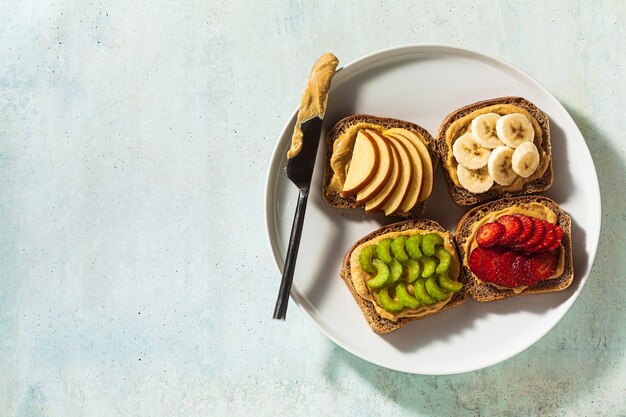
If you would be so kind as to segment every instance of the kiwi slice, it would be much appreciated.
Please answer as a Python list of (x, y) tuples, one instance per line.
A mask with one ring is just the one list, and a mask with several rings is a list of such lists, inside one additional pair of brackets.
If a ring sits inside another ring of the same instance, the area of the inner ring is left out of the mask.
[(426, 290), (428, 294), (437, 300), (441, 301), (447, 298), (447, 293), (438, 286), (436, 280), (436, 276), (432, 275), (426, 280), (425, 284)]
[(366, 272), (371, 275), (375, 275), (377, 272), (377, 270), (372, 263), (372, 257), (376, 252), (376, 245), (370, 245), (363, 249), (359, 255), (359, 263), (362, 269)]
[(438, 277), (438, 282), (440, 287), (445, 290), (449, 292), (456, 292), (460, 291), (463, 287), (463, 284), (459, 282), (450, 279), (444, 274), (439, 274)]
[(435, 245), (442, 245), (444, 241), (442, 237), (438, 234), (434, 233), (430, 233), (423, 237), (421, 249), (424, 256), (433, 256), (435, 252)]
[(420, 249), (420, 245), (424, 236), (417, 234), (408, 238), (405, 244), (406, 250), (411, 258), (418, 260), (422, 257), (422, 253)]
[(390, 253), (390, 247), (392, 243), (392, 239), (388, 238), (386, 238), (379, 242), (376, 248), (378, 256), (378, 258), (387, 264), (392, 261), (392, 257)]
[(420, 304), (419, 300), (411, 295), (409, 293), (404, 282), (399, 282), (396, 288), (396, 294), (398, 298), (403, 305), (410, 308), (417, 308)]
[(393, 241), (391, 245), (391, 249), (393, 253), (393, 255), (398, 261), (403, 262), (407, 260), (408, 256), (404, 249), (405, 243), (408, 238), (405, 236), (397, 236)]
[(444, 247), (440, 247), (435, 250), (434, 256), (439, 259), (439, 263), (436, 269), (437, 274), (446, 274), (449, 268), (451, 260), (451, 255)]
[(437, 300), (429, 295), (425, 287), (424, 279), (420, 278), (421, 279), (417, 279), (413, 285), (413, 289), (415, 296), (420, 302), (421, 304), (428, 305), (434, 304)]
[(379, 294), (380, 303), (381, 307), (387, 311), (392, 312), (397, 312), (401, 311), (404, 307), (404, 305), (401, 301), (391, 298), (388, 292), (388, 287), (384, 287), (380, 289)]
[(367, 281), (367, 285), (371, 288), (379, 288), (386, 284), (386, 283), (389, 278), (390, 274), (390, 270), (388, 266), (384, 262), (379, 259), (374, 259), (372, 262), (373, 266), (377, 269), (377, 273), (375, 277)]
[(403, 262), (404, 267), (406, 268), (407, 274), (405, 278), (408, 283), (412, 283), (413, 282), (419, 277), (420, 271), (421, 270), (419, 262), (413, 259), (408, 259), (407, 261)]

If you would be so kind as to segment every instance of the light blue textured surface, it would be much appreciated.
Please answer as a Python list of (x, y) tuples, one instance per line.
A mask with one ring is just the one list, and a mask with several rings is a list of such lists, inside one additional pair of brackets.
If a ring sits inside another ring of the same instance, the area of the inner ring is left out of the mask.
[[(404, 1), (364, 4), (360, 1), (227, 2), (187, 1), (0, 1), (0, 21), (0, 416), (314, 415), (492, 415), (609, 416), (626, 415), (626, 260), (625, 167), (626, 3), (619, 1), (585, 2)], [(598, 169), (603, 198), (603, 226), (598, 253), (589, 281), (569, 313), (544, 339), (513, 359), (481, 371), (451, 377), (424, 377), (397, 373), (366, 363), (330, 343), (293, 305), (286, 323), (272, 321), (271, 316), (279, 279), (267, 248), (262, 212), (263, 177), (277, 136), (296, 105), (308, 71), (318, 55), (330, 49), (345, 63), (381, 48), (407, 43), (448, 43), (499, 56), (522, 68), (546, 86), (570, 111), (587, 140)]]

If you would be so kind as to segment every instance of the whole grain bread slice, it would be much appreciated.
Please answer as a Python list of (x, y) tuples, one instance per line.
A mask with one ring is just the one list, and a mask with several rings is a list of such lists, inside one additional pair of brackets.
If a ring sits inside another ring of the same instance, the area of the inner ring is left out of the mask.
[(516, 293), (512, 290), (504, 289), (499, 289), (489, 284), (479, 281), (464, 261), (462, 266), (467, 282), (468, 291), (472, 298), (480, 302), (490, 302), (518, 295), (537, 294), (563, 290), (569, 287), (573, 280), (574, 276), (571, 237), (571, 219), (558, 205), (555, 201), (543, 196), (523, 196), (521, 197), (505, 198), (489, 202), (474, 208), (467, 212), (458, 222), (454, 237), (462, 262), (466, 255), (466, 246), (469, 247), (469, 241), (471, 234), (470, 226), (491, 212), (527, 203), (535, 202), (544, 205), (553, 211), (557, 217), (557, 224), (563, 229), (562, 243), (564, 250), (564, 270), (561, 276), (541, 282), (524, 290), (520, 293)]
[[(450, 301), (438, 311), (429, 312), (420, 317), (406, 317), (400, 318), (395, 322), (382, 317), (378, 314), (372, 302), (364, 299), (357, 293), (352, 283), (350, 259), (352, 252), (360, 245), (376, 237), (386, 233), (403, 231), (413, 229), (419, 229), (445, 232), (445, 229), (435, 221), (427, 219), (410, 219), (381, 227), (360, 239), (349, 250), (344, 259), (343, 267), (340, 273), (340, 276), (350, 291), (359, 307), (362, 311), (370, 327), (377, 333), (382, 334), (391, 332), (398, 329), (410, 322), (430, 316), (459, 305), (465, 301), (467, 292), (467, 286), (463, 268), (460, 269), (458, 281), (464, 284), (462, 290), (454, 294)], [(454, 238), (451, 243), (455, 246)], [(458, 256), (458, 248), (456, 248)]]
[(549, 189), (553, 181), (553, 172), (551, 152), (550, 127), (548, 117), (531, 102), (524, 98), (520, 97), (509, 96), (480, 101), (463, 107), (453, 112), (446, 117), (440, 126), (437, 135), (437, 150), (442, 161), (446, 159), (448, 155), (452, 153), (451, 147), (447, 144), (445, 136), (447, 129), (454, 121), (471, 113), (476, 110), (493, 105), (502, 104), (511, 104), (527, 110), (538, 122), (543, 132), (543, 139), (539, 151), (544, 151), (549, 159), (549, 164), (544, 174), (535, 180), (524, 183), (523, 187), (517, 191), (505, 191), (496, 186), (484, 193), (475, 194), (455, 184), (451, 178), (450, 173), (444, 163), (443, 170), (451, 197), (458, 205), (468, 206), (500, 198), (537, 193)]
[[(324, 157), (325, 163), (322, 184), (322, 195), (324, 200), (330, 205), (336, 208), (343, 209), (352, 209), (359, 208), (354, 198), (343, 198), (336, 192), (330, 189), (329, 185), (333, 176), (333, 171), (331, 167), (330, 162), (333, 151), (333, 146), (336, 139), (349, 128), (358, 123), (370, 123), (380, 125), (387, 129), (394, 128), (403, 128), (413, 132), (419, 137), (423, 138), (430, 155), (434, 173), (439, 159), (434, 138), (430, 134), (426, 129), (414, 123), (397, 119), (380, 117), (364, 114), (359, 114), (346, 117), (338, 121), (326, 135), (324, 145)], [(406, 213), (392, 213), (393, 217), (415, 218), (420, 217), (424, 211), (426, 201), (416, 204), (411, 210)]]

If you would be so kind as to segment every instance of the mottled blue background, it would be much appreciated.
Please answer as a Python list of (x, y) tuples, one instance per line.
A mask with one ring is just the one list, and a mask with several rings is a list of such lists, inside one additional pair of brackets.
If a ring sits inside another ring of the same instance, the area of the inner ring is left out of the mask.
[[(0, 376), (0, 416), (315, 415), (324, 416), (485, 415), (626, 416), (625, 189), (626, 2), (618, 1), (501, 2), (490, 0), (456, 2), (270, 1), (34, 1), (0, 0)], [(265, 170), (278, 135), (294, 108), (313, 60), (330, 49), (345, 63), (381, 48), (417, 42), (454, 44), (505, 58), (539, 80), (567, 107), (585, 136), (597, 166), (603, 197), (603, 224), (600, 245), (589, 281), (569, 313), (544, 339), (513, 359), (481, 371), (450, 377), (424, 377), (393, 372), (362, 361), (329, 342), (293, 304), (286, 324), (270, 319), (279, 279), (266, 243), (262, 201)]]

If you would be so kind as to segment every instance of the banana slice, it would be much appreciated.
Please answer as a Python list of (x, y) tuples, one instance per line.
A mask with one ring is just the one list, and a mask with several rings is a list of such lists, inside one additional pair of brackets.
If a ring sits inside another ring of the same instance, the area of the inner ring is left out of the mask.
[(482, 147), (472, 134), (468, 132), (457, 139), (453, 145), (453, 154), (459, 164), (469, 169), (473, 170), (481, 168), (487, 164), (489, 157), (491, 151)]
[(523, 178), (527, 178), (533, 174), (539, 165), (540, 157), (537, 148), (533, 142), (524, 142), (515, 149), (512, 156), (512, 167), (513, 171)]
[(490, 189), (494, 182), (490, 176), (487, 169), (484, 167), (477, 170), (469, 170), (461, 165), (457, 166), (457, 176), (461, 185), (467, 190), (475, 194), (479, 194), (485, 192)]
[(471, 129), (473, 135), (482, 146), (489, 149), (493, 149), (498, 146), (502, 146), (503, 142), (498, 137), (496, 131), (496, 124), (501, 116), (495, 113), (487, 113), (478, 116), (472, 120)]
[(501, 117), (496, 123), (496, 132), (499, 139), (506, 145), (515, 148), (525, 142), (532, 142), (534, 138), (534, 129), (529, 119), (521, 113), (513, 113)]
[(510, 185), (518, 176), (512, 167), (512, 156), (515, 151), (507, 146), (499, 146), (491, 152), (487, 166), (489, 174), (495, 182), (501, 185)]

